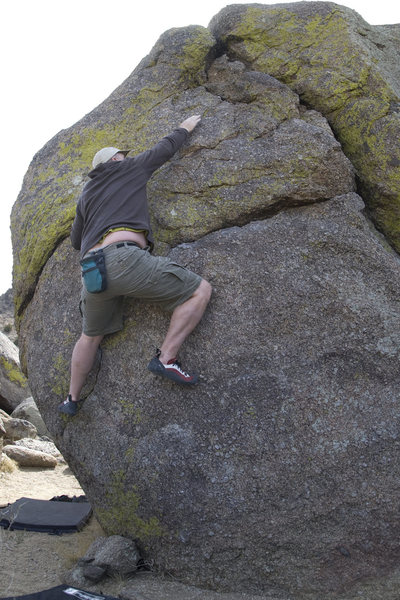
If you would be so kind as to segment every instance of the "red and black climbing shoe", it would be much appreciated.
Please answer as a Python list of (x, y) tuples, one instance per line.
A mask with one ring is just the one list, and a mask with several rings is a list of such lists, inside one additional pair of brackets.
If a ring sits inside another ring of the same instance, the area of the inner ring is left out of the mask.
[(71, 395), (68, 395), (67, 399), (62, 402), (58, 407), (58, 412), (65, 414), (69, 416), (75, 416), (82, 405), (82, 401), (72, 401), (72, 399)]
[(168, 379), (182, 385), (195, 385), (198, 381), (198, 374), (190, 374), (184, 371), (180, 363), (177, 359), (171, 359), (166, 365), (159, 360), (160, 350), (157, 350), (156, 356), (150, 361), (147, 368), (154, 374)]

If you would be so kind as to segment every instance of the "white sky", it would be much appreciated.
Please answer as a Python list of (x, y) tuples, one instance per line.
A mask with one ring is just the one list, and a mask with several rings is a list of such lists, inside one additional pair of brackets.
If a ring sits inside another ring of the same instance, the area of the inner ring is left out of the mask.
[[(45, 143), (62, 129), (68, 128), (103, 101), (132, 72), (139, 62), (150, 50), (162, 33), (172, 27), (179, 27), (195, 24), (207, 26), (212, 17), (227, 4), (247, 4), (239, 0), (151, 0), (147, 2), (131, 0), (69, 0), (63, 3), (52, 0), (2, 0), (0, 10), (1, 25), (0, 48), (2, 58), (0, 107), (2, 139), (0, 146), (1, 179), (0, 232), (0, 295), (11, 287), (12, 256), (9, 224), (10, 212), (21, 187), (23, 177), (33, 156)], [(400, 4), (394, 0), (348, 0), (338, 3), (354, 9), (370, 24), (400, 23)]]

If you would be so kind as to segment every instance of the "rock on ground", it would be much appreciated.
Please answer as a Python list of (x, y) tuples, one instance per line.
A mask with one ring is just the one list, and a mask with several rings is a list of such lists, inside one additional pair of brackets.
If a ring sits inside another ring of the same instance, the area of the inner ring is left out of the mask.
[(20, 446), (10, 445), (5, 445), (3, 448), (3, 453), (16, 462), (19, 466), (26, 467), (55, 468), (57, 465), (57, 458), (49, 454), (36, 450)]
[(26, 420), (33, 424), (36, 428), (39, 436), (48, 436), (49, 433), (42, 418), (35, 402), (33, 398), (29, 397), (22, 401), (14, 410), (10, 415), (14, 418), (18, 418)]
[(15, 446), (20, 446), (29, 449), (37, 450), (38, 451), (55, 456), (59, 462), (63, 462), (63, 458), (61, 454), (53, 442), (46, 438), (35, 439), (31, 438), (26, 438), (15, 441), (13, 444)]
[(37, 431), (35, 426), (27, 420), (23, 419), (13, 418), (4, 421), (5, 435), (6, 438), (11, 441), (18, 440), (25, 438), (37, 438)]

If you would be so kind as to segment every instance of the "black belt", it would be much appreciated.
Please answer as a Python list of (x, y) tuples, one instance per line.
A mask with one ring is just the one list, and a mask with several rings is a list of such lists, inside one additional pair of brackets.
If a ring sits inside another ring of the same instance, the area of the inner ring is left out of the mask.
[(141, 249), (143, 248), (137, 243), (132, 241), (125, 241), (123, 242), (117, 243), (115, 244), (116, 248), (120, 248), (126, 246), (135, 246)]

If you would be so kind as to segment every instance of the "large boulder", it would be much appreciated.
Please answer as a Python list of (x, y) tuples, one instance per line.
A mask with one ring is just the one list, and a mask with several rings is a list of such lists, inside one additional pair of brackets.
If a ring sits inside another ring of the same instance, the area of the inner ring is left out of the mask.
[[(196, 26), (168, 31), (127, 80), (105, 102), (70, 129), (57, 134), (34, 158), (13, 211), (14, 280), (21, 362), (45, 423), (86, 493), (106, 534), (134, 538), (145, 560), (185, 581), (219, 589), (260, 592), (281, 597), (304, 592), (312, 599), (341, 592), (360, 579), (378, 577), (396, 567), (399, 528), (396, 509), (399, 472), (398, 460), (399, 258), (369, 220), (362, 198), (356, 193), (354, 162), (360, 179), (360, 166), (349, 151), (350, 162), (323, 113), (325, 107), (302, 102), (294, 85), (242, 54), (239, 21), (251, 22), (245, 10), (261, 10), (249, 30), (274, 31), (282, 20), (309, 19), (310, 45), (326, 42), (313, 34), (316, 23), (324, 23), (330, 10), (335, 27), (353, 29), (358, 17), (336, 5), (320, 2), (278, 7), (230, 7), (207, 29)], [(92, 154), (103, 144), (147, 148), (187, 115), (201, 112), (203, 120), (183, 149), (151, 179), (148, 191), (158, 250), (210, 280), (215, 292), (204, 319), (182, 350), (183, 363), (201, 370), (200, 386), (185, 390), (152, 376), (145, 368), (168, 325), (168, 317), (153, 307), (126, 300), (124, 330), (103, 340), (101, 356), (85, 388), (83, 408), (73, 420), (59, 416), (55, 408), (68, 390), (70, 354), (81, 328), (79, 309), (80, 280), (78, 258), (66, 238)], [(374, 171), (384, 187), (387, 182), (378, 163)], [(286, 35), (286, 44), (291, 47), (297, 35)]]
[[(157, 566), (193, 582), (232, 589), (309, 588), (318, 592), (339, 588), (360, 578), (384, 573), (398, 543), (396, 503), (399, 469), (397, 460), (399, 325), (399, 261), (375, 236), (363, 214), (363, 204), (354, 193), (318, 205), (286, 211), (269, 219), (209, 234), (197, 242), (178, 246), (171, 254), (176, 259), (195, 268), (213, 282), (215, 290), (210, 310), (187, 346), (184, 363), (196, 362), (205, 378), (197, 390), (183, 390), (153, 379), (145, 365), (167, 322), (164, 314), (128, 301), (126, 308), (126, 330), (104, 343), (102, 363), (95, 387), (77, 418), (65, 423), (56, 414), (57, 395), (51, 391), (59, 375), (52, 370), (52, 357), (59, 341), (55, 339), (44, 357), (28, 350), (28, 370), (35, 373), (42, 362), (49, 375), (42, 398), (45, 420), (89, 498), (105, 531), (137, 538), (147, 556), (155, 559)], [(49, 261), (41, 288), (27, 311), (36, 317), (28, 324), (33, 339), (45, 328), (49, 313), (40, 309), (40, 295), (53, 315), (60, 298), (53, 283), (58, 268), (67, 269), (71, 259), (66, 249), (65, 264)]]

